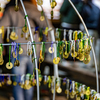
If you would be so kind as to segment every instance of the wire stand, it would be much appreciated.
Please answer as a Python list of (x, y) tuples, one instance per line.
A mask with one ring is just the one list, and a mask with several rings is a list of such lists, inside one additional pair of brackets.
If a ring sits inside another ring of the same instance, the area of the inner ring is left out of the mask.
[[(40, 95), (39, 90), (39, 81), (38, 74), (38, 70), (36, 70), (36, 75), (37, 87), (37, 100), (41, 100), (40, 99), (39, 93)], [(29, 29), (30, 33), (31, 40), (33, 43), (34, 40), (33, 39), (31, 27), (29, 21), (28, 17), (26, 17), (26, 18)], [(20, 0), (22, 6), (25, 14), (25, 17), (27, 14), (27, 13), (22, 0)], [(36, 53), (35, 46), (33, 44), (34, 54), (35, 59), (36, 57)], [(38, 69), (37, 60), (36, 58), (35, 60), (35, 65), (36, 69)]]
[[(91, 40), (90, 42), (91, 46), (94, 59), (95, 63), (96, 76), (97, 89), (97, 93), (99, 93), (99, 83), (98, 72), (97, 65), (96, 58), (93, 46)], [(69, 1), (71, 5), (74, 9), (81, 21), (83, 25), (88, 36), (89, 36), (89, 33), (84, 21), (83, 20), (83, 19), (74, 5), (71, 0), (67, 0)]]
[[(59, 76), (58, 73), (58, 64), (54, 64), (54, 77), (55, 75), (54, 80), (54, 87), (53, 100), (55, 100), (55, 96), (56, 92), (55, 91), (55, 85), (56, 87), (55, 83), (56, 85), (55, 79)], [(54, 54), (54, 58), (57, 57), (57, 49), (56, 51), (57, 47), (57, 44), (53, 44), (54, 50), (55, 48)], [(55, 42), (54, 30), (53, 30), (51, 31), (50, 32), (52, 41)], [(50, 28), (48, 21), (42, 6), (41, 7), (43, 11), (44, 16), (47, 24), (48, 28)]]

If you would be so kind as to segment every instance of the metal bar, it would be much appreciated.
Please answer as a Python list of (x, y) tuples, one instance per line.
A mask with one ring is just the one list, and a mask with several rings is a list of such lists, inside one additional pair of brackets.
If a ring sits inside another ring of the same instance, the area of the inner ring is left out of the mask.
[[(22, 29), (24, 27), (4, 27), (4, 29), (8, 29), (7, 28), (11, 29), (15, 28), (16, 29)], [(47, 31), (55, 30), (57, 29), (53, 28), (50, 30)], [(62, 31), (64, 31), (64, 29), (58, 28)], [(35, 29), (35, 27), (31, 27), (31, 29)], [(70, 31), (66, 29), (66, 32)], [(76, 30), (79, 31), (81, 30)], [(40, 29), (39, 27), (38, 29)], [(48, 28), (49, 28), (49, 27), (48, 26)]]
[[(1, 44), (4, 46), (15, 45), (10, 43), (4, 43), (6, 44)], [(45, 44), (53, 44), (51, 43), (55, 44), (58, 42), (45, 42)], [(30, 43), (33, 45), (38, 44), (42, 44), (42, 42), (36, 42), (34, 43)], [(27, 45), (29, 43), (18, 43), (22, 45)]]

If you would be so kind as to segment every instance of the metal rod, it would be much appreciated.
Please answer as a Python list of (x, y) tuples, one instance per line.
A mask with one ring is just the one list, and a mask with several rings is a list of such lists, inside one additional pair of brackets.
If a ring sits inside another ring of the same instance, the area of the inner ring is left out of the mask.
[[(51, 43), (55, 44), (58, 43), (56, 41), (54, 42), (45, 42), (45, 44), (53, 44)], [(4, 43), (6, 44), (1, 44), (4, 46), (15, 45), (10, 43)], [(38, 44), (42, 44), (42, 42), (37, 42), (33, 43), (30, 43), (33, 45)], [(27, 45), (29, 43), (18, 43), (21, 45)]]
[[(94, 58), (95, 64), (96, 76), (97, 89), (98, 94), (99, 92), (99, 81), (98, 74), (97, 63), (95, 54), (93, 46), (91, 40), (90, 42), (91, 46)], [(89, 36), (89, 33), (84, 21), (83, 20), (83, 19), (74, 5), (71, 0), (68, 0), (73, 8), (74, 8), (75, 11), (79, 17), (83, 25), (88, 36)]]
[[(56, 77), (58, 77), (59, 75), (58, 75), (58, 64), (54, 65), (54, 76), (55, 76), (55, 78), (54, 79), (56, 79)], [(52, 31), (50, 31), (50, 34), (51, 34), (51, 38), (53, 42), (55, 42), (55, 36), (54, 36), (54, 31), (53, 30)], [(42, 10), (42, 8), (48, 28), (50, 28), (50, 26), (48, 22), (46, 15), (45, 14), (44, 10), (43, 9), (41, 5)], [(55, 51), (54, 51), (54, 57), (57, 57), (57, 51), (56, 51), (57, 47), (56, 44), (53, 44)], [(57, 94), (55, 93), (55, 82), (54, 82), (54, 93), (53, 93), (53, 100), (55, 100), (55, 94)], [(55, 80), (54, 80), (55, 81)]]
[(17, 74), (0, 74), (0, 76), (20, 76)]
[[(11, 29), (15, 28), (18, 29), (22, 29), (24, 27), (4, 27), (4, 29), (8, 29), (7, 28)], [(65, 30), (60, 28), (59, 27), (60, 31), (64, 31)], [(53, 28), (50, 30), (47, 31), (55, 30), (57, 29)], [(31, 27), (31, 29), (35, 29), (35, 27)], [(66, 32), (70, 31), (66, 29)], [(76, 30), (79, 31), (81, 30)], [(50, 28), (49, 26), (48, 28)], [(39, 27), (38, 29), (40, 29)]]
[[(40, 95), (39, 90), (39, 81), (38, 74), (38, 70), (36, 70), (36, 74), (37, 78), (36, 76), (37, 86), (37, 100), (40, 100), (40, 96), (38, 95)], [(33, 39), (31, 27), (29, 22), (28, 15), (26, 18), (28, 26), (30, 33), (31, 40), (33, 43), (34, 40)], [(22, 0), (20, 0), (22, 6), (26, 17), (27, 13)], [(36, 57), (36, 53), (35, 46), (33, 44), (34, 54), (35, 59)], [(36, 58), (35, 60), (35, 65), (36, 69), (38, 69), (37, 60)]]

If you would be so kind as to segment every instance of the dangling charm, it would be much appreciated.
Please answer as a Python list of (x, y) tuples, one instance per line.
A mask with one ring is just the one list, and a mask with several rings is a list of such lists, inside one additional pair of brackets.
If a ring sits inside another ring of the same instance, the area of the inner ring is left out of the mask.
[(64, 36), (63, 41), (66, 41), (66, 29), (64, 29)]
[(53, 15), (53, 10), (57, 4), (58, 3), (54, 0), (51, 1), (51, 0), (50, 1), (50, 4), (52, 9), (51, 14), (51, 18), (52, 20), (54, 16)]
[(17, 85), (16, 78), (18, 76), (14, 76), (15, 78), (13, 84), (15, 87)]
[(15, 28), (13, 26), (13, 31), (11, 32), (10, 39), (15, 40), (19, 39), (18, 38), (18, 36), (15, 31)]
[(12, 84), (11, 78), (10, 77), (12, 76), (8, 76), (7, 84), (10, 85)]
[(59, 42), (57, 45), (57, 57), (54, 58), (53, 61), (54, 64), (58, 64), (60, 62), (59, 51)]
[(67, 95), (67, 100), (69, 99), (69, 79), (67, 79), (66, 86), (65, 94)]
[(44, 78), (44, 82), (43, 82), (45, 86), (47, 83), (47, 76), (45, 74)]
[(42, 43), (40, 53), (39, 63), (42, 63), (44, 60), (45, 46), (45, 43), (43, 41)]
[(16, 4), (14, 8), (15, 11), (17, 12), (19, 9), (18, 4), (18, 0), (16, 0), (15, 3)]
[(1, 43), (0, 46), (0, 65), (3, 65), (4, 62), (3, 57), (3, 53), (2, 55), (3, 47)]
[(22, 50), (20, 43), (19, 46), (19, 54), (22, 54), (23, 52), (23, 48)]
[(10, 30), (8, 26), (7, 31), (7, 36), (6, 41), (9, 42), (9, 38)]
[(8, 69), (12, 69), (13, 65), (10, 61), (11, 53), (11, 44), (9, 47), (9, 61), (6, 65), (7, 70)]
[(32, 53), (32, 48), (31, 43), (32, 42), (28, 41), (27, 46), (27, 56), (30, 56), (31, 59)]
[(49, 47), (49, 50), (48, 48), (49, 53), (54, 53), (54, 50), (53, 43), (51, 43), (51, 47)]
[(43, 21), (44, 21), (45, 18), (43, 14), (43, 9), (41, 12), (40, 20)]
[(56, 91), (57, 93), (61, 93), (62, 91), (61, 86), (60, 88), (61, 82), (61, 80), (58, 76), (56, 86)]
[(77, 56), (77, 52), (75, 50), (75, 41), (73, 39), (71, 47), (71, 55), (72, 57), (76, 57)]
[(26, 17), (28, 17), (28, 15), (26, 15), (24, 19), (25, 19), (25, 24), (23, 28), (22, 27), (22, 32), (27, 33), (28, 33), (29, 30), (27, 26), (27, 22)]
[(37, 0), (37, 4), (41, 6), (43, 4), (43, 0)]
[(67, 53), (67, 41), (65, 41), (65, 53), (64, 51), (63, 56), (66, 60), (69, 56), (69, 53)]

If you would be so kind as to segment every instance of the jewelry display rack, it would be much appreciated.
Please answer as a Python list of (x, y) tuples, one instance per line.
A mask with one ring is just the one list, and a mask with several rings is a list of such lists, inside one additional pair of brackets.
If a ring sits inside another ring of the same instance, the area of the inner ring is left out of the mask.
[[(56, 43), (58, 42), (56, 42), (54, 34), (54, 30), (50, 29), (50, 27), (48, 21), (44, 12), (45, 11), (43, 11), (47, 25), (50, 31), (48, 32), (51, 34), (51, 38), (52, 42), (46, 42), (48, 43), (52, 43), (53, 41), (54, 53), (54, 57), (57, 57), (57, 44)], [(96, 96), (99, 98), (100, 98), (99, 89), (99, 85), (98, 72), (96, 60), (94, 49), (91, 41), (90, 43), (92, 50), (93, 55), (95, 64), (96, 76), (96, 80), (97, 92)], [(31, 28), (29, 21), (26, 10), (24, 6), (24, 4), (22, 0), (20, 0), (22, 6), (25, 16), (27, 16), (26, 18), (28, 26), (31, 39), (31, 43), (32, 42), (34, 41)], [(56, 82), (55, 84), (55, 79), (59, 77), (58, 70), (58, 64), (54, 64), (54, 87), (53, 100), (55, 100), (55, 93), (56, 95), (55, 90), (55, 86)], [(85, 29), (88, 36), (89, 36), (89, 33), (87, 28), (81, 16), (77, 10), (74, 5), (71, 1), (72, 0), (68, 0), (72, 6), (79, 17)], [(39, 83), (38, 72), (38, 70), (36, 70), (36, 77), (37, 91), (37, 100), (40, 100)], [(37, 58), (36, 53), (35, 47), (33, 44), (34, 54), (34, 58), (36, 58)], [(37, 60), (38, 59), (35, 59), (35, 68), (38, 69)], [(1, 44), (4, 45), (12, 45), (10, 44)], [(37, 44), (41, 44), (40, 41), (39, 43), (35, 43)], [(9, 75), (7, 74), (0, 74), (3, 75)], [(41, 5), (42, 11), (43, 9)], [(26, 43), (22, 43), (23, 45)], [(14, 75), (13, 73), (12, 76)]]

